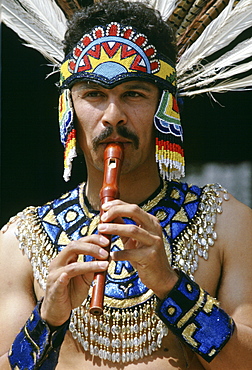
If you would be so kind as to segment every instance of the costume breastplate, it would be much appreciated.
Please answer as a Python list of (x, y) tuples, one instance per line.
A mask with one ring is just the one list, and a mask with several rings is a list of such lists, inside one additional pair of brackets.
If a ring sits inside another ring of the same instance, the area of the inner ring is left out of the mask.
[[(98, 319), (89, 314), (89, 302), (92, 295), (92, 286), (87, 298), (80, 307), (73, 310), (69, 329), (85, 350), (89, 350), (91, 354), (115, 362), (130, 362), (153, 353), (162, 343), (162, 339), (169, 331), (155, 314), (156, 296), (140, 280), (136, 271), (128, 261), (110, 262), (107, 275), (104, 300), (104, 314)], [(208, 259), (209, 248), (213, 246), (217, 237), (214, 227), (216, 220), (216, 213), (222, 211), (220, 191), (227, 192), (219, 185), (208, 185), (203, 188), (174, 181), (165, 183), (144, 203), (140, 205), (142, 209), (158, 218), (162, 227), (164, 244), (168, 260), (173, 267), (181, 269), (192, 278), (198, 267), (199, 258)], [(99, 222), (99, 212), (92, 210), (88, 203), (84, 198), (84, 184), (80, 184), (77, 188), (57, 199), (40, 207), (30, 207), (24, 210), (18, 228), (18, 238), (20, 242), (20, 249), (24, 250), (30, 260), (33, 267), (34, 275), (43, 289), (45, 289), (50, 261), (72, 240), (76, 240), (84, 236), (96, 233)], [(120, 237), (113, 236), (111, 246), (112, 251), (123, 249)], [(79, 256), (85, 261), (90, 260), (91, 256)], [(126, 223), (132, 223), (132, 219), (124, 219)]]

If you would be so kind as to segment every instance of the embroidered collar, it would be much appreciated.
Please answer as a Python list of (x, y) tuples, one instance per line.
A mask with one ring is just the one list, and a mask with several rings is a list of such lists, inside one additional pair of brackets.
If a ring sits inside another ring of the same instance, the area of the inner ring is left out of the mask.
[[(37, 212), (43, 226), (52, 243), (57, 248), (58, 252), (64, 248), (71, 240), (76, 240), (86, 235), (97, 233), (97, 226), (99, 222), (99, 212), (92, 210), (84, 200), (84, 184), (82, 184), (75, 189), (50, 203), (38, 208)], [(201, 189), (195, 186), (189, 187), (186, 183), (172, 182), (166, 182), (144, 203), (140, 205), (144, 210), (157, 217), (160, 221), (163, 231), (166, 250), (168, 258), (172, 263), (173, 247), (173, 241), (188, 225), (190, 221), (195, 215), (197, 211), (200, 199)], [(111, 262), (108, 272), (105, 293), (105, 304), (107, 299), (112, 300), (113, 307), (129, 307), (144, 302), (152, 296), (153, 292), (143, 285), (138, 276), (137, 272), (128, 261)], [(112, 238), (111, 250), (115, 251), (123, 248), (122, 242), (118, 236)], [(90, 260), (91, 256), (84, 256), (84, 261)], [(125, 223), (134, 223), (129, 219), (125, 219)]]
[[(84, 189), (85, 185), (83, 182), (75, 189), (63, 195), (59, 198), (38, 208), (37, 212), (40, 219), (53, 244), (60, 250), (71, 240), (76, 240), (95, 231), (94, 222), (99, 222), (99, 212), (92, 209), (86, 199), (84, 199)], [(166, 233), (166, 237), (173, 240), (183, 231), (190, 221), (196, 214), (202, 189), (194, 185), (189, 187), (188, 184), (175, 181), (170, 182), (165, 182), (144, 202), (140, 206), (146, 211), (158, 217), (163, 228), (171, 223), (171, 233)], [(68, 239), (66, 243), (62, 242), (66, 239), (61, 233), (66, 233)], [(125, 222), (132, 222), (130, 219)]]

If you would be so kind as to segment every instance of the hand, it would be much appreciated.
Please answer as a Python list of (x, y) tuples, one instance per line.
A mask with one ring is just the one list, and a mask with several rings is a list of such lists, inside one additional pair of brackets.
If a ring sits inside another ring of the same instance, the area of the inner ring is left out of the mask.
[[(162, 300), (173, 287), (177, 281), (178, 277), (169, 264), (163, 242), (162, 229), (157, 218), (144, 211), (137, 205), (125, 203), (119, 200), (115, 200), (104, 204), (102, 207), (104, 211), (101, 219), (104, 223), (100, 224), (98, 227), (99, 232), (106, 234), (119, 235), (124, 243), (124, 250), (111, 253), (111, 258), (115, 261), (119, 261), (128, 260), (134, 268), (138, 270), (138, 274), (142, 282), (150, 289)], [(137, 224), (124, 224), (122, 217), (130, 218)], [(113, 223), (108, 223), (114, 221)]]
[[(108, 239), (101, 235), (95, 234), (81, 238), (77, 241), (73, 241), (66, 246), (50, 264), (45, 295), (41, 308), (41, 317), (52, 327), (61, 326), (69, 317), (72, 309), (81, 305), (84, 300), (87, 296), (89, 288), (93, 280), (95, 272), (105, 271), (108, 267), (108, 261), (104, 260), (108, 258), (108, 252), (104, 249), (109, 243)], [(80, 254), (92, 256), (101, 261), (78, 262), (78, 258)]]

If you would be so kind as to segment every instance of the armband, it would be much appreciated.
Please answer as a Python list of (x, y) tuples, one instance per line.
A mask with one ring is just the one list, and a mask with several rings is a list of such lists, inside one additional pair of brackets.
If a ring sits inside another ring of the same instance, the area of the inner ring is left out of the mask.
[(211, 362), (232, 336), (235, 324), (233, 320), (224, 310), (219, 307), (219, 303), (216, 299), (212, 297), (197, 284), (181, 271), (179, 271), (179, 280), (164, 300), (159, 302), (156, 311), (157, 315), (176, 336), (184, 342), (195, 352), (208, 362)]
[(49, 326), (40, 316), (40, 308), (41, 302), (39, 302), (33, 311), (31, 315), (22, 329), (15, 339), (9, 352), (9, 361), (11, 368), (17, 370), (33, 370), (37, 369), (44, 370), (51, 370), (55, 368), (58, 362), (59, 351), (69, 325), (70, 319), (56, 330), (51, 333)]

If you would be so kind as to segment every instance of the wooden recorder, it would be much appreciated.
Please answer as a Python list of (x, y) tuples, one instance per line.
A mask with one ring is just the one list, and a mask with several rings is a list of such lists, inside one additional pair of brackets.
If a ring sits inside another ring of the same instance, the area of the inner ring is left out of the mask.
[[(120, 173), (122, 165), (123, 157), (123, 144), (117, 143), (109, 143), (106, 147), (104, 153), (104, 173), (103, 184), (99, 194), (100, 198), (100, 202), (101, 206), (106, 202), (119, 198), (119, 181)], [(106, 275), (106, 271), (104, 272), (96, 273), (95, 275), (92, 296), (90, 306), (90, 313), (97, 316), (101, 315), (103, 312), (103, 306), (105, 285)], [(111, 241), (111, 235), (103, 235), (110, 240), (109, 245), (105, 248), (108, 252), (110, 251)], [(103, 211), (101, 207), (100, 214), (102, 215)]]

